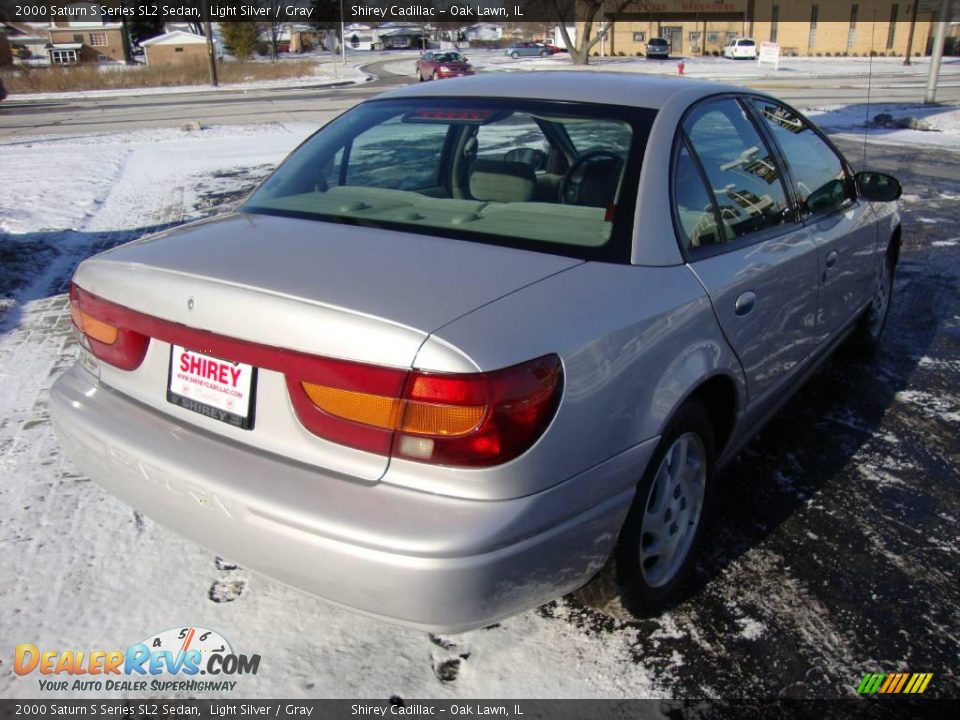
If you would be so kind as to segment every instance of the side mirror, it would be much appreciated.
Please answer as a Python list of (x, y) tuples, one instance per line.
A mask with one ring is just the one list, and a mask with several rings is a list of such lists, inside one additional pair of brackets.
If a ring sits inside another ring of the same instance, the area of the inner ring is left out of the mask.
[(855, 180), (861, 195), (865, 200), (876, 202), (887, 202), (894, 201), (900, 198), (902, 194), (902, 188), (899, 182), (893, 177), (886, 174), (869, 171), (865, 171), (855, 174)]

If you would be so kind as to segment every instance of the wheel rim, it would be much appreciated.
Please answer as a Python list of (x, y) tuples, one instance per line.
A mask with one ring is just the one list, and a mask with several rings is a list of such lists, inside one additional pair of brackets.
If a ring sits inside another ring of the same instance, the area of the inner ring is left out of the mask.
[(688, 432), (677, 438), (665, 454), (656, 473), (647, 498), (641, 530), (639, 557), (642, 576), (648, 586), (661, 587), (673, 580), (683, 563), (692, 545), (700, 519), (704, 499), (706, 476), (706, 454), (702, 440), (696, 433)]
[(872, 338), (878, 339), (882, 332), (889, 306), (891, 283), (892, 278), (889, 260), (885, 260), (880, 280), (874, 294), (869, 313), (868, 328)]

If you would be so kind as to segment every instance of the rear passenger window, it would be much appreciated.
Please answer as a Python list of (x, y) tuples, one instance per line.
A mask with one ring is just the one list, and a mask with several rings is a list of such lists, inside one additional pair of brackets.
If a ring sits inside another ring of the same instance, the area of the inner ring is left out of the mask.
[(756, 106), (784, 155), (795, 184), (797, 197), (805, 214), (822, 214), (838, 209), (854, 198), (853, 183), (849, 181), (841, 159), (807, 122), (804, 118), (791, 110), (776, 103), (765, 101), (754, 101)]
[(721, 241), (726, 242), (757, 232), (778, 227), (792, 220), (779, 168), (770, 150), (760, 136), (743, 107), (734, 99), (726, 99), (706, 103), (695, 108), (684, 123), (684, 129), (704, 170), (722, 222)]

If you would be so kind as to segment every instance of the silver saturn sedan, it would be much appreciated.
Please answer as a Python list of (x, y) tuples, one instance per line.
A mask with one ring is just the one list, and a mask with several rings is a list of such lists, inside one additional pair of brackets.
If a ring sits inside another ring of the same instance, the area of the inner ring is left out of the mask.
[(856, 173), (826, 137), (796, 110), (766, 94), (717, 84), (614, 74), (549, 72), (503, 78), (496, 74), (394, 90), (349, 110), (308, 139), (233, 212), (143, 238), (82, 262), (69, 292), (81, 359), (53, 387), (52, 412), (64, 448), (79, 468), (118, 497), (159, 522), (240, 563), (340, 605), (395, 622), (448, 633), (482, 626), (572, 591), (599, 607), (643, 615), (657, 612), (684, 597), (718, 471), (843, 339), (874, 348), (884, 328), (901, 239), (897, 180), (879, 173)]

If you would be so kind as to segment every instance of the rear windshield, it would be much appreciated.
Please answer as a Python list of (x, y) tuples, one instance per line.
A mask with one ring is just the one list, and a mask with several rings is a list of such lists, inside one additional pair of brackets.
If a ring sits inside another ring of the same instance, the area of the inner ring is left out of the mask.
[(669, 43), (664, 39), (652, 38), (648, 44), (651, 45), (665, 46)]
[(251, 195), (241, 211), (302, 217), (329, 222), (395, 229), (594, 259), (628, 262), (640, 162), (654, 111), (613, 106), (501, 99), (420, 99), (367, 101), (340, 117), (307, 140)]
[(739, 46), (744, 46), (751, 47), (755, 46), (755, 42), (752, 40), (739, 40), (738, 42)]

